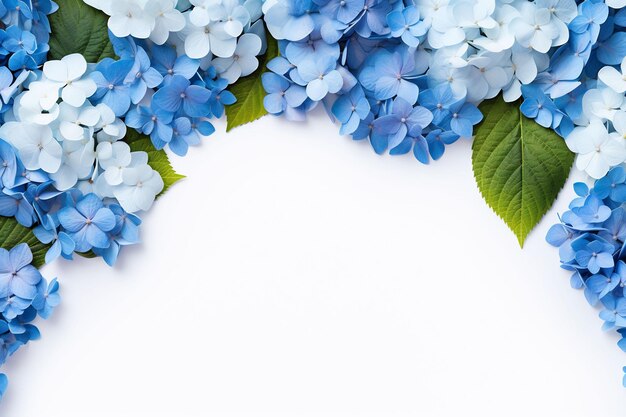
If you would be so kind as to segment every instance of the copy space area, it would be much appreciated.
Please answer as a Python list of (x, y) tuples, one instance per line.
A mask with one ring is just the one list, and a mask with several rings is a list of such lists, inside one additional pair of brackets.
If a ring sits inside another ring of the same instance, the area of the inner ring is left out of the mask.
[(53, 263), (42, 271), (47, 278), (59, 277), (63, 302), (51, 320), (39, 323), (43, 338), (20, 351), (6, 369), (11, 385), (0, 411), (3, 417), (163, 417), (452, 416), (623, 416), (626, 392), (621, 386), (623, 354), (615, 344), (617, 335), (602, 333), (596, 311), (587, 305), (582, 293), (569, 288), (569, 275), (558, 267), (558, 251), (544, 243), (545, 232), (574, 195), (569, 181), (553, 209), (520, 249), (514, 236), (481, 199), (471, 172), (471, 143), (463, 140), (448, 148), (442, 160), (426, 167), (409, 157), (376, 156), (367, 143), (353, 143), (318, 112), (305, 126), (270, 117), (225, 134), (223, 126), (187, 157), (173, 159), (174, 166), (188, 177), (162, 196), (144, 220), (141, 245), (124, 251), (116, 268), (108, 268), (100, 259)]

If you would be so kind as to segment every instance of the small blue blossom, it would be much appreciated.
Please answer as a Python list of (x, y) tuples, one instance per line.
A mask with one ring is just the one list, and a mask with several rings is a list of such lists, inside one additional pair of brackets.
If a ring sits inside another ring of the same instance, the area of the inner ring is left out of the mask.
[(342, 135), (351, 134), (356, 131), (361, 121), (365, 119), (370, 113), (370, 105), (361, 87), (357, 86), (351, 90), (349, 94), (343, 95), (336, 100), (332, 108), (332, 113), (342, 125), (340, 132)]
[(22, 225), (26, 227), (31, 227), (35, 220), (35, 212), (30, 202), (25, 198), (23, 193), (19, 192), (13, 192), (10, 194), (4, 194), (0, 193), (0, 216), (7, 217), (13, 217)]
[(404, 43), (410, 47), (417, 47), (420, 42), (420, 37), (427, 33), (428, 27), (420, 18), (419, 10), (414, 6), (405, 7), (402, 11), (397, 10), (390, 13), (386, 17), (388, 25), (391, 31), (391, 35), (396, 38), (400, 37)]
[(45, 280), (42, 280), (41, 291), (39, 291), (32, 303), (32, 305), (37, 311), (40, 316), (45, 319), (49, 318), (54, 310), (60, 303), (61, 299), (59, 293), (59, 285), (56, 278), (46, 285)]
[(609, 293), (601, 299), (604, 308), (599, 315), (602, 320), (604, 320), (603, 330), (612, 330), (619, 327), (620, 328), (626, 327), (626, 298), (622, 297), (617, 298), (611, 293)]
[(15, 151), (12, 146), (5, 141), (0, 139), (0, 188), (9, 187), (13, 187), (17, 173), (17, 161)]
[(172, 139), (173, 131), (171, 124), (174, 118), (173, 113), (154, 105), (148, 106), (141, 105), (131, 108), (126, 116), (125, 122), (130, 127), (134, 128), (144, 134), (149, 135), (155, 148), (159, 150), (164, 148)]
[(388, 136), (388, 146), (392, 148), (396, 147), (407, 135), (411, 131), (416, 127), (422, 129), (428, 126), (432, 120), (432, 113), (424, 107), (418, 106), (413, 107), (410, 103), (403, 99), (398, 97), (393, 102), (392, 108), (390, 113), (375, 120), (374, 125), (374, 129), (379, 131), (380, 133)]
[(311, 100), (318, 101), (322, 100), (328, 93), (337, 93), (341, 88), (343, 84), (343, 80), (340, 74), (336, 69), (336, 61), (331, 57), (321, 57), (317, 60), (309, 59), (305, 60), (298, 65), (297, 72), (301, 85), (306, 86), (306, 93)]
[(193, 117), (202, 117), (208, 115), (209, 111), (209, 107), (207, 104), (211, 96), (211, 92), (205, 88), (195, 85), (191, 85), (190, 81), (183, 77), (178, 75), (174, 75), (166, 86), (159, 89), (152, 98), (152, 102), (155, 107), (166, 111), (174, 115), (181, 110), (187, 115)]
[(597, 181), (594, 188), (594, 194), (600, 199), (606, 199), (608, 196), (612, 200), (618, 203), (622, 203), (626, 202), (626, 171), (623, 167), (618, 166), (608, 172), (606, 176)]
[(95, 82), (97, 86), (97, 90), (91, 99), (95, 103), (103, 103), (113, 110), (114, 114), (119, 117), (124, 115), (128, 110), (131, 103), (130, 90), (129, 84), (125, 82), (127, 77), (135, 64), (135, 61), (129, 59), (117, 61), (110, 59), (105, 59), (98, 64), (95, 71), (91, 73), (91, 77)]
[(75, 206), (69, 206), (65, 207), (58, 212), (59, 222), (76, 244), (76, 252), (86, 252), (94, 248), (107, 248), (110, 244), (107, 233), (115, 227), (115, 217), (113, 213), (110, 209), (105, 207), (101, 200), (94, 194), (88, 194), (80, 199)]
[(390, 53), (385, 51), (381, 51), (368, 59), (368, 63), (359, 74), (359, 79), (365, 88), (374, 92), (374, 97), (379, 100), (385, 100), (397, 96), (411, 104), (415, 104), (417, 100), (419, 92), (419, 88), (412, 80), (415, 76), (415, 64), (414, 59), (410, 54), (398, 52)]
[(461, 137), (471, 137), (473, 134), (473, 126), (479, 123), (483, 118), (482, 114), (475, 105), (467, 102), (458, 101), (450, 106), (451, 119), (450, 120), (450, 129), (455, 133)]
[(22, 243), (9, 251), (0, 247), (0, 298), (8, 297), (15, 295), (21, 298), (32, 300), (36, 294), (36, 286), (41, 281), (42, 277), (38, 270), (31, 265), (32, 259), (32, 253), (27, 244)]
[(274, 73), (264, 73), (262, 76), (263, 87), (267, 93), (264, 99), (264, 106), (267, 111), (272, 114), (279, 115), (291, 108), (296, 108), (304, 103), (307, 97), (305, 88), (294, 83), (282, 76)]
[(150, 59), (143, 48), (138, 48), (135, 57), (135, 64), (129, 72), (125, 81), (130, 85), (130, 97), (133, 104), (139, 103), (145, 96), (148, 90), (159, 86), (163, 81), (163, 77), (156, 69), (151, 67)]
[(576, 239), (572, 244), (573, 249), (576, 251), (576, 261), (579, 267), (587, 269), (593, 274), (597, 274), (601, 268), (612, 268), (614, 265), (614, 260), (613, 258), (614, 246), (600, 238), (599, 238), (588, 241), (583, 239)]
[(200, 64), (199, 60), (192, 59), (185, 55), (177, 56), (175, 48), (165, 45), (154, 45), (151, 51), (151, 56), (153, 63), (153, 68), (159, 72), (163, 76), (166, 83), (175, 75), (181, 76), (187, 79), (190, 79), (194, 77), (198, 71)]

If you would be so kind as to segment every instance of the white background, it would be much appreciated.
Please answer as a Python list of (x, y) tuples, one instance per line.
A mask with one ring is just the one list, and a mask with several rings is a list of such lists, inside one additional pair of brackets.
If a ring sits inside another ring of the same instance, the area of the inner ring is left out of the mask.
[(41, 323), (43, 338), (20, 351), (6, 368), (11, 386), (0, 410), (1, 417), (390, 416), (624, 416), (626, 390), (620, 386), (626, 357), (615, 344), (617, 336), (602, 333), (596, 311), (587, 305), (582, 293), (569, 288), (569, 274), (558, 268), (558, 252), (544, 242), (545, 232), (572, 197), (571, 182), (521, 251), (513, 235), (482, 200), (472, 177), (469, 140), (450, 147), (441, 161), (424, 167), (410, 157), (377, 157), (366, 143), (357, 143), (338, 135), (336, 127), (318, 113), (306, 126), (269, 117), (226, 134), (223, 127), (187, 157), (173, 160), (178, 170), (189, 178), (172, 188), (144, 218), (143, 244), (125, 251), (117, 267), (110, 269), (97, 259), (57, 263), (44, 269), (46, 277), (60, 276), (63, 303), (51, 320)]

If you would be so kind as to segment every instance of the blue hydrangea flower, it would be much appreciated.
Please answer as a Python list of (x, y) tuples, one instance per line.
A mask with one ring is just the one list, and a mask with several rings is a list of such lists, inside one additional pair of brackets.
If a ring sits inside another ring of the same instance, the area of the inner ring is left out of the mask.
[(207, 104), (211, 96), (211, 92), (205, 88), (195, 85), (191, 85), (190, 81), (183, 77), (175, 74), (170, 80), (167, 85), (159, 89), (154, 95), (152, 99), (153, 105), (158, 108), (174, 114), (182, 110), (187, 115), (193, 117), (200, 117), (205, 116), (209, 113), (209, 108)]
[(336, 100), (332, 108), (332, 113), (342, 125), (340, 132), (342, 135), (351, 134), (359, 127), (360, 122), (366, 118), (370, 113), (370, 105), (361, 87), (357, 86), (351, 90), (349, 94), (343, 95)]
[(414, 6), (412, 5), (401, 10), (395, 10), (388, 14), (386, 18), (389, 27), (391, 31), (391, 35), (396, 38), (401, 38), (404, 43), (410, 47), (417, 47), (420, 42), (420, 37), (426, 34), (428, 27), (420, 18), (419, 10)]
[(62, 255), (66, 259), (72, 259), (72, 255), (77, 246), (74, 241), (65, 231), (59, 231), (57, 226), (51, 216), (47, 215), (49, 219), (47, 223), (48, 228), (41, 225), (34, 228), (33, 231), (34, 235), (44, 244), (51, 244), (45, 256), (45, 262), (50, 263)]
[(145, 96), (148, 89), (152, 89), (160, 85), (163, 81), (163, 77), (155, 68), (151, 67), (150, 59), (143, 48), (138, 48), (135, 57), (135, 63), (129, 72), (125, 81), (130, 85), (130, 97), (133, 104), (139, 103)]
[(102, 201), (94, 194), (88, 194), (80, 199), (75, 206), (68, 206), (61, 209), (58, 213), (58, 218), (61, 225), (65, 229), (76, 244), (76, 252), (86, 252), (94, 248), (107, 248), (110, 244), (107, 233), (115, 227), (115, 217), (110, 209), (105, 207)]
[(433, 160), (437, 160), (441, 158), (445, 151), (445, 147), (454, 143), (461, 137), (457, 134), (450, 131), (443, 131), (440, 129), (436, 129), (431, 131), (427, 134), (426, 139), (430, 155)]
[(626, 171), (623, 167), (619, 166), (609, 171), (606, 176), (597, 181), (594, 188), (594, 195), (601, 199), (605, 199), (608, 197), (615, 202), (622, 203), (626, 202)]
[(429, 125), (433, 117), (431, 112), (425, 108), (420, 106), (413, 107), (410, 103), (399, 97), (394, 100), (390, 113), (375, 120), (374, 123), (374, 129), (379, 131), (380, 133), (388, 136), (388, 147), (393, 148), (400, 144), (411, 130), (418, 126), (421, 130)]
[(611, 292), (601, 299), (604, 308), (599, 315), (602, 320), (604, 320), (603, 330), (611, 330), (620, 327), (626, 327), (626, 298), (622, 297), (617, 298)]
[(61, 298), (58, 292), (59, 290), (59, 285), (56, 278), (46, 285), (45, 280), (42, 280), (41, 290), (37, 294), (31, 305), (37, 310), (37, 311), (40, 316), (45, 319), (49, 318), (56, 307), (60, 304)]
[(482, 120), (483, 116), (476, 106), (467, 102), (458, 101), (450, 106), (451, 119), (450, 120), (450, 128), (453, 132), (462, 137), (471, 137), (473, 134), (473, 126), (477, 124)]
[(0, 188), (7, 187), (11, 188), (14, 184), (17, 173), (17, 161), (15, 151), (12, 146), (5, 141), (0, 139)]
[(267, 93), (264, 99), (264, 106), (269, 113), (279, 115), (286, 111), (289, 108), (296, 108), (304, 103), (307, 97), (305, 88), (289, 81), (288, 79), (280, 75), (272, 73), (264, 73), (262, 76), (262, 81), (264, 88)]
[(109, 59), (105, 59), (98, 64), (95, 71), (90, 74), (91, 78), (96, 82), (97, 89), (91, 99), (94, 103), (103, 103), (113, 110), (116, 116), (121, 117), (127, 112), (131, 104), (130, 89), (126, 79), (136, 62), (129, 59), (116, 61)]
[(7, 217), (13, 217), (22, 225), (26, 227), (31, 227), (35, 220), (35, 212), (30, 202), (25, 198), (23, 193), (19, 192), (11, 192), (11, 194), (4, 194), (0, 193), (0, 216)]
[(336, 69), (336, 61), (331, 57), (320, 58), (316, 60), (309, 59), (300, 63), (297, 68), (297, 73), (301, 81), (302, 85), (306, 85), (306, 93), (311, 100), (318, 101), (322, 100), (329, 93), (337, 93), (341, 88), (343, 84), (343, 80), (340, 74)]
[(164, 148), (172, 139), (173, 131), (171, 124), (174, 118), (173, 113), (154, 105), (154, 102), (150, 107), (141, 105), (131, 108), (126, 116), (125, 123), (130, 127), (134, 128), (144, 134), (149, 135), (155, 148), (159, 150)]
[(37, 269), (31, 265), (33, 259), (31, 251), (27, 244), (22, 243), (9, 251), (0, 247), (0, 298), (8, 297), (15, 295), (21, 298), (31, 300), (34, 298), (37, 292), (36, 287), (43, 278)]
[(177, 56), (175, 48), (165, 45), (159, 46), (155, 44), (151, 50), (151, 56), (153, 63), (153, 68), (159, 72), (163, 76), (166, 83), (175, 75), (181, 76), (187, 79), (190, 79), (194, 77), (198, 71), (200, 64), (199, 60), (193, 59), (185, 55)]
[(419, 92), (419, 88), (411, 79), (415, 77), (415, 62), (413, 56), (407, 53), (403, 54), (399, 52), (389, 53), (385, 51), (381, 51), (369, 59), (369, 64), (365, 66), (359, 75), (359, 79), (365, 88), (374, 92), (374, 97), (379, 100), (385, 100), (396, 96), (401, 98), (411, 104), (416, 103)]

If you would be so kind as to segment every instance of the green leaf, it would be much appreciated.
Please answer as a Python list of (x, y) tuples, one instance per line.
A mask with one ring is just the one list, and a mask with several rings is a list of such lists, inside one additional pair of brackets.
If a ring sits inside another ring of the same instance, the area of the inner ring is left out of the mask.
[(227, 131), (260, 118), (268, 113), (264, 107), (263, 100), (265, 93), (261, 80), (261, 76), (266, 70), (267, 63), (272, 59), (278, 56), (278, 48), (277, 41), (267, 33), (267, 49), (265, 55), (259, 59), (259, 68), (252, 74), (240, 79), (234, 84), (227, 89), (235, 95), (237, 100), (233, 105), (227, 106), (225, 111), (227, 119)]
[(109, 39), (107, 24), (108, 16), (102, 12), (87, 5), (81, 0), (55, 0), (59, 7), (57, 11), (49, 17), (51, 27), (51, 31), (49, 59), (60, 59), (65, 56), (74, 53), (81, 53), (89, 63), (96, 63), (106, 57), (116, 57)]
[(173, 168), (165, 151), (155, 149), (149, 137), (141, 134), (131, 129), (129, 129), (125, 138), (124, 139), (129, 145), (132, 151), (145, 151), (148, 155), (148, 162), (150, 166), (160, 174), (164, 182), (164, 189), (159, 195), (163, 194), (173, 185), (178, 181), (186, 177), (177, 173)]
[(39, 241), (32, 232), (31, 229), (21, 226), (14, 218), (4, 217), (0, 217), (0, 247), (9, 250), (21, 243), (27, 243), (29, 246), (33, 254), (33, 265), (40, 268), (45, 262), (45, 255), (49, 247), (49, 245), (44, 244)]
[(506, 223), (516, 236), (521, 247), (530, 232), (552, 205), (568, 177), (575, 156), (568, 149), (564, 140), (552, 130), (544, 128), (521, 114), (518, 103), (506, 103), (500, 97), (483, 103), (479, 108), (486, 117), (477, 129), (473, 145), (472, 163), (474, 175), (481, 193), (488, 204)]

